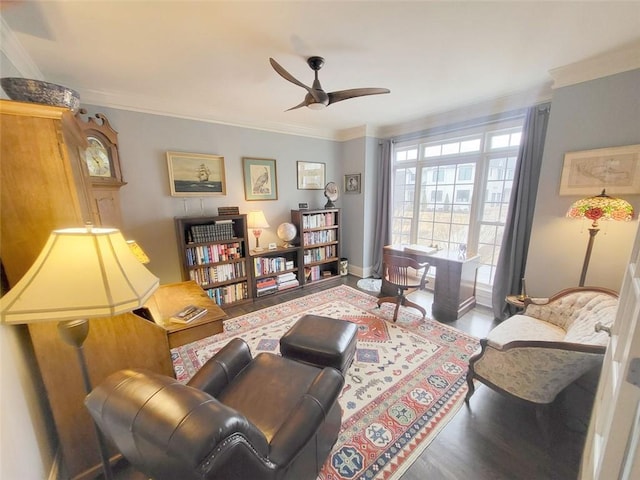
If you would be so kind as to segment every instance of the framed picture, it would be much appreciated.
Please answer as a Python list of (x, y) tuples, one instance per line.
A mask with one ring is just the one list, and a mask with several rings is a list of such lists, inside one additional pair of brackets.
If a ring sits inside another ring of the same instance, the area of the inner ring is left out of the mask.
[(344, 192), (348, 194), (357, 194), (361, 193), (361, 174), (345, 174), (344, 177)]
[(320, 190), (324, 189), (325, 183), (325, 163), (320, 163), (297, 161), (297, 189)]
[(193, 196), (216, 195), (226, 195), (225, 165), (223, 156), (168, 151), (167, 155), (171, 194), (173, 196)]
[(270, 159), (243, 157), (243, 171), (245, 198), (247, 201), (268, 200), (278, 200), (277, 186), (276, 160)]
[(565, 153), (559, 195), (598, 195), (602, 189), (606, 189), (608, 194), (640, 194), (640, 144), (625, 146), (599, 149), (584, 151), (569, 152)]

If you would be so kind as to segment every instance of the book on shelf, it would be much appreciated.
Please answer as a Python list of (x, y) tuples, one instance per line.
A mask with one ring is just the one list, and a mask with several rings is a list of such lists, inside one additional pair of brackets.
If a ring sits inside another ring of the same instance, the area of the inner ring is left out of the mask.
[(174, 323), (187, 324), (194, 321), (199, 318), (205, 315), (209, 311), (205, 308), (194, 305), (189, 305), (174, 314), (170, 317), (170, 321)]

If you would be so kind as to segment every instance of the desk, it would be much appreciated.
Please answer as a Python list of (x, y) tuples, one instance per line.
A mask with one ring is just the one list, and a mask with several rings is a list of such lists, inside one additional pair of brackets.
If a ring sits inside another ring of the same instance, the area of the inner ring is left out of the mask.
[(475, 290), (476, 286), (476, 271), (479, 266), (480, 255), (474, 255), (461, 260), (457, 254), (441, 251), (433, 253), (421, 252), (415, 248), (407, 249), (400, 245), (389, 245), (384, 247), (384, 252), (395, 255), (399, 255), (413, 258), (420, 262), (427, 262), (436, 268), (436, 273), (432, 311), (433, 316), (438, 320), (445, 322), (454, 321), (473, 308), (476, 304)]
[[(171, 284), (161, 285), (154, 293), (145, 305), (149, 310), (154, 321), (165, 331), (170, 349), (219, 333), (223, 332), (223, 321), (228, 315), (213, 301), (195, 281), (187, 281)], [(169, 317), (183, 308), (191, 304), (207, 308), (207, 314), (187, 324), (182, 324), (170, 322)]]

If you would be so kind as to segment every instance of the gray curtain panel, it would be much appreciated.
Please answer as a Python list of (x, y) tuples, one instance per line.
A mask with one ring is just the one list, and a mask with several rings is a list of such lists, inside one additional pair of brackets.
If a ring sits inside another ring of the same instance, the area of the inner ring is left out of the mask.
[(379, 193), (376, 202), (376, 212), (374, 238), (373, 253), (373, 276), (376, 278), (381, 278), (383, 274), (382, 261), (383, 251), (383, 247), (390, 243), (391, 180), (392, 144), (391, 140), (385, 140), (380, 144), (379, 153), (379, 170), (377, 190)]
[(550, 110), (550, 103), (533, 106), (528, 110), (523, 128), (523, 135), (514, 176), (510, 207), (506, 221), (502, 245), (497, 264), (492, 293), (492, 305), (495, 318), (502, 320), (513, 314), (512, 308), (505, 301), (506, 295), (520, 293), (522, 280), (525, 270), (534, 211), (540, 174), (544, 145)]

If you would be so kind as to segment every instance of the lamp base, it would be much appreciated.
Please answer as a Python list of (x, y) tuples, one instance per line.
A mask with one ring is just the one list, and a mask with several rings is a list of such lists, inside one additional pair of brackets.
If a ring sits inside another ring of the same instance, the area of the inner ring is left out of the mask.
[[(87, 337), (89, 332), (89, 323), (87, 319), (80, 319), (76, 320), (60, 321), (58, 324), (58, 332), (63, 341), (75, 348), (81, 372), (84, 388), (87, 395), (91, 392), (92, 388), (89, 373), (83, 348), (83, 344)], [(105, 438), (97, 425), (93, 422), (97, 441), (105, 480), (113, 480), (113, 476)]]

